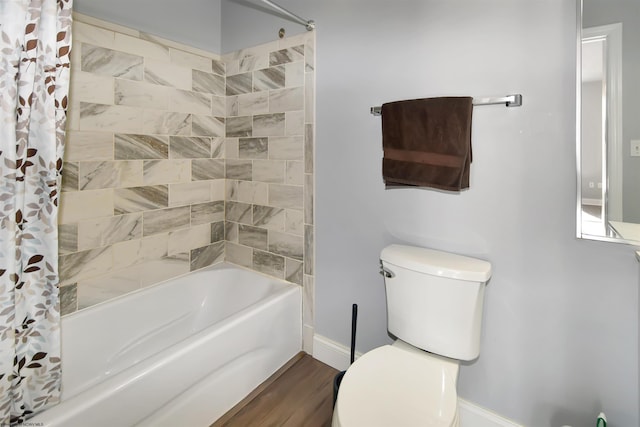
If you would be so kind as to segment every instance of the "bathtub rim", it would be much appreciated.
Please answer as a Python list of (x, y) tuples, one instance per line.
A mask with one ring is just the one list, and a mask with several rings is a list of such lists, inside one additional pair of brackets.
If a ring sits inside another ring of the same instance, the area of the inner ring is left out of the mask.
[(78, 309), (70, 313), (61, 316), (61, 323), (66, 319), (70, 319), (84, 315), (93, 309), (97, 309), (104, 306), (134, 295), (169, 286), (171, 281), (177, 280), (193, 274), (209, 271), (213, 271), (230, 267), (235, 268), (261, 276), (270, 281), (280, 283), (291, 286), (302, 287), (301, 285), (273, 276), (267, 274), (244, 266), (226, 261), (223, 261), (192, 271), (187, 272), (134, 290), (83, 308)]

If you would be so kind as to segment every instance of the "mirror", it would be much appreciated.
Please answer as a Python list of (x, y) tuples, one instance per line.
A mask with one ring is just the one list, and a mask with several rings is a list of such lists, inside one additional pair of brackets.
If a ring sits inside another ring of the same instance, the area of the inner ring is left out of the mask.
[(640, 48), (640, 2), (629, 0), (577, 0), (578, 5), (577, 76), (577, 169), (578, 173), (577, 210), (577, 236), (581, 238), (629, 243), (640, 245)]

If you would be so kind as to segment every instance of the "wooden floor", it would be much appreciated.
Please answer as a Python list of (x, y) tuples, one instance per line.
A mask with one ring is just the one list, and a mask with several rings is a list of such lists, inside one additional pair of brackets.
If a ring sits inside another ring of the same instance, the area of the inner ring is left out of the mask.
[(321, 427), (330, 426), (333, 407), (333, 380), (338, 371), (304, 353), (300, 353), (290, 361), (226, 414), (214, 423), (211, 427), (266, 427), (270, 426), (277, 427)]

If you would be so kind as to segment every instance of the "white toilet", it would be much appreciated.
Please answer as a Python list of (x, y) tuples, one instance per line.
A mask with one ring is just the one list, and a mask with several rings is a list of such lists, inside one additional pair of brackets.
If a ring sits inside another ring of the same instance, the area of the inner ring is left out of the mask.
[(352, 364), (342, 379), (333, 414), (332, 427), (454, 427), (458, 426), (457, 396), (456, 387), (460, 360), (474, 360), (479, 354), (481, 324), (485, 286), (491, 275), (491, 265), (486, 261), (428, 249), (401, 245), (392, 245), (383, 249), (381, 256), (381, 273), (385, 276), (388, 322), (388, 331), (398, 339), (393, 344), (380, 347), (366, 353)]

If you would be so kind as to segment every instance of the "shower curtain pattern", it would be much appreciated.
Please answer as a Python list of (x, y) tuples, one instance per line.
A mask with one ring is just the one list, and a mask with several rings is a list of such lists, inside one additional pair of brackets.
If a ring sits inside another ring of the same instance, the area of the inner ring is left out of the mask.
[(13, 425), (23, 421), (35, 413), (59, 401), (61, 373), (60, 358), (60, 319), (58, 293), (57, 215), (69, 82), (69, 56), (71, 45), (72, 0), (0, 0), (0, 155), (0, 425)]

